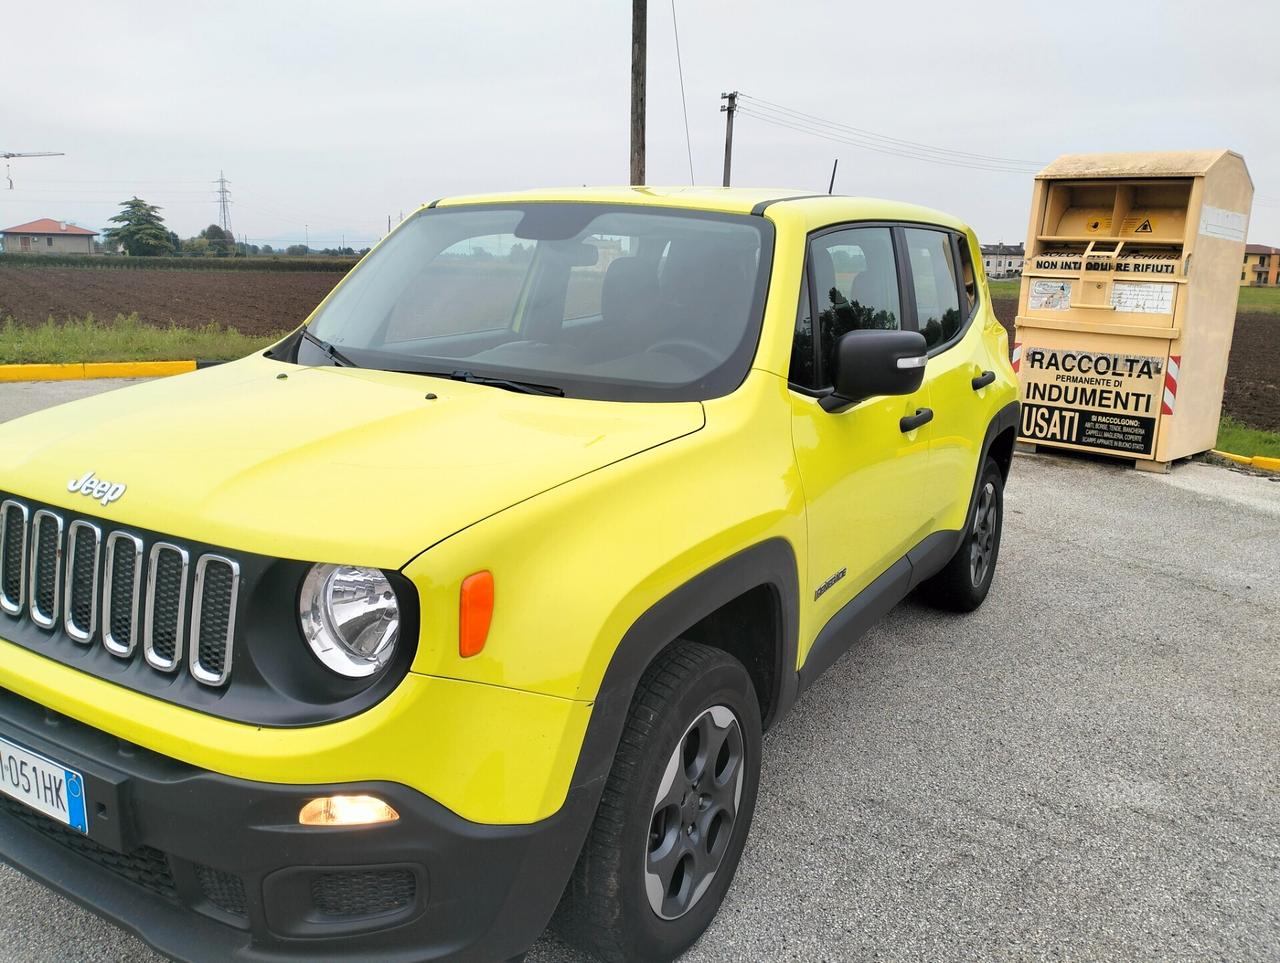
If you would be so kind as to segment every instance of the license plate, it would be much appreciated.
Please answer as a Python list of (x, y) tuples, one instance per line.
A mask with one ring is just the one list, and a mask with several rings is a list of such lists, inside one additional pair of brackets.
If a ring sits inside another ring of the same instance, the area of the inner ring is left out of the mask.
[(82, 776), (77, 772), (4, 739), (0, 739), (0, 792), (55, 820), (60, 823), (87, 834), (88, 828)]

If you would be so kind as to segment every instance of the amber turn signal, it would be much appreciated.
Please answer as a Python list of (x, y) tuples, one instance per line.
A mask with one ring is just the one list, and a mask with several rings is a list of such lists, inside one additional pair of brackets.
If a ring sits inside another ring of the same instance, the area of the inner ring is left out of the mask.
[(299, 815), (299, 824), (307, 826), (360, 826), (394, 822), (399, 819), (398, 811), (382, 800), (370, 795), (335, 795), (312, 799), (301, 808)]
[(491, 623), (494, 604), (494, 581), (491, 571), (481, 571), (468, 576), (462, 583), (460, 593), (459, 651), (460, 657), (467, 658), (479, 654), (484, 648)]

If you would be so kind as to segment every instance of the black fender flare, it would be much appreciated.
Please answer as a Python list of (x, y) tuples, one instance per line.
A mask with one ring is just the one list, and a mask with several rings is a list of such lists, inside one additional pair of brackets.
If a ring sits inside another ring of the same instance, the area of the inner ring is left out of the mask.
[(974, 492), (976, 493), (977, 482), (995, 439), (1005, 431), (1010, 429), (1014, 431), (1015, 442), (1017, 436), (1021, 405), (1019, 400), (1013, 400), (997, 411), (993, 416), (987, 427), (981, 449), (974, 481)]
[(601, 788), (608, 775), (637, 684), (649, 664), (666, 647), (708, 615), (749, 590), (763, 586), (773, 589), (776, 602), (774, 688), (765, 727), (781, 716), (794, 700), (798, 689), (796, 668), (799, 624), (799, 588), (797, 560), (791, 543), (777, 536), (748, 547), (711, 566), (654, 604), (631, 625), (617, 646), (601, 682), (572, 779), (574, 787), (598, 782)]

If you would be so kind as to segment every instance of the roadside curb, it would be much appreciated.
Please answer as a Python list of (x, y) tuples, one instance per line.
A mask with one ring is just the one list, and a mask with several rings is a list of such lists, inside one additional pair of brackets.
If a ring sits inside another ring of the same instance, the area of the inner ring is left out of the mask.
[(1239, 464), (1264, 470), (1280, 472), (1280, 458), (1261, 456), (1245, 456), (1229, 452), (1214, 449), (1210, 453)]
[(92, 379), (160, 377), (182, 374), (223, 363), (218, 361), (186, 361), (98, 362), (55, 364), (18, 364), (0, 365), (0, 382), (84, 380)]

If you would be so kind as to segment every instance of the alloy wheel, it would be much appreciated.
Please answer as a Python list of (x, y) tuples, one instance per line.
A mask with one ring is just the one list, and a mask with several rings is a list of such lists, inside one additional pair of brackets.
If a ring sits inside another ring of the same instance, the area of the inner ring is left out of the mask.
[(987, 481), (981, 490), (970, 537), (970, 573), (973, 586), (978, 587), (983, 585), (991, 567), (995, 549), (998, 524), (998, 508), (994, 481)]
[(725, 705), (717, 705), (703, 711), (679, 739), (665, 769), (653, 804), (645, 861), (645, 888), (653, 912), (665, 920), (677, 919), (691, 910), (710, 886), (727, 852), (739, 808), (746, 766), (743, 733), (737, 716)]

